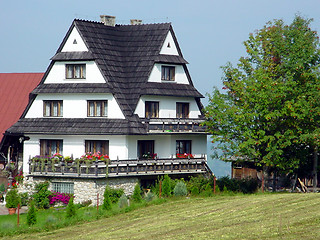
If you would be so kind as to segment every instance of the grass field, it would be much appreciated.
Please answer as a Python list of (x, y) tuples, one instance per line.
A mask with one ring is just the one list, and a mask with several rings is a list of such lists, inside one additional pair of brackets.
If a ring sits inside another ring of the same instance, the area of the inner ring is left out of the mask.
[(170, 200), (162, 204), (150, 206), (96, 221), (67, 227), (53, 231), (19, 235), (14, 237), (6, 237), (2, 239), (92, 239), (96, 240), (109, 239), (304, 239), (320, 239), (320, 194), (288, 194), (263, 194), (249, 195), (219, 196), (204, 198), (195, 198)]

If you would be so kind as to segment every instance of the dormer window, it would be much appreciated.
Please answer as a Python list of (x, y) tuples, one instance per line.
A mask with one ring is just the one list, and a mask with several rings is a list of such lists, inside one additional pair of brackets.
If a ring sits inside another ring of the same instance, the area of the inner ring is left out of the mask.
[(66, 78), (69, 79), (85, 79), (86, 77), (86, 65), (84, 64), (66, 64)]
[(61, 100), (47, 100), (43, 101), (43, 116), (46, 117), (62, 117), (63, 115), (63, 101)]
[(175, 79), (175, 67), (171, 66), (162, 66), (161, 69), (161, 80), (168, 81), (174, 81)]
[(89, 101), (88, 102), (88, 111), (87, 113), (88, 117), (107, 117), (108, 109), (108, 105), (106, 100), (91, 100)]

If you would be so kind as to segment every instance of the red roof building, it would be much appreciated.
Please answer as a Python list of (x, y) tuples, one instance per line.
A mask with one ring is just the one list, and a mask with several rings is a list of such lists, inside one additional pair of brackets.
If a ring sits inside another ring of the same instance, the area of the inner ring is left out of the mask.
[(4, 132), (12, 125), (17, 122), (28, 104), (30, 92), (37, 86), (43, 77), (44, 73), (0, 73), (0, 143), (2, 139)]

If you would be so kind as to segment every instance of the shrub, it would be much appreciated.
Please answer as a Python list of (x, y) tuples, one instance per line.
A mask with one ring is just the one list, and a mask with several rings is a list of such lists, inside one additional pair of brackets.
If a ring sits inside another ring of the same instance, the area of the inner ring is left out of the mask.
[(5, 192), (5, 185), (4, 184), (0, 184), (0, 194)]
[(91, 205), (92, 204), (92, 200), (88, 200), (81, 202), (79, 205), (79, 207), (87, 207)]
[(155, 199), (156, 195), (150, 191), (145, 195), (145, 198), (144, 198), (146, 202), (149, 202)]
[(52, 193), (48, 190), (49, 184), (50, 183), (46, 181), (46, 182), (39, 183), (35, 185), (35, 188), (36, 192), (33, 196), (33, 198), (35, 201), (35, 203), (36, 207), (40, 209), (45, 208), (49, 208), (49, 197), (51, 194)]
[(140, 203), (142, 201), (141, 190), (140, 185), (138, 182), (135, 186), (134, 191), (132, 196), (132, 200), (135, 202)]
[(68, 204), (66, 208), (66, 217), (69, 218), (74, 217), (76, 214), (76, 209), (74, 205), (73, 198), (74, 197), (71, 197)]
[(119, 208), (124, 208), (128, 206), (128, 199), (124, 193), (120, 198), (118, 204)]
[(111, 190), (109, 186), (107, 185), (104, 192), (104, 196), (103, 205), (102, 204), (103, 209), (108, 210), (110, 210), (112, 206), (112, 203), (110, 199), (110, 192)]
[(168, 197), (171, 196), (172, 189), (171, 184), (171, 178), (167, 175), (165, 175), (163, 179), (162, 186), (162, 196)]
[(246, 194), (251, 193), (253, 193), (257, 191), (259, 186), (257, 179), (249, 178), (244, 179), (240, 180), (240, 191)]
[(221, 192), (222, 190), (223, 192), (224, 186), (228, 189), (227, 190), (231, 191), (236, 192), (240, 190), (239, 181), (236, 179), (231, 179), (228, 177), (224, 177), (217, 179), (217, 184), (219, 187)]
[(179, 181), (175, 186), (174, 191), (173, 189), (174, 196), (186, 196), (187, 194), (187, 189), (186, 185), (183, 181)]
[(27, 206), (29, 202), (29, 195), (26, 191), (25, 193), (21, 193), (19, 194), (21, 201), (21, 206)]
[(195, 196), (199, 195), (200, 192), (198, 187), (196, 186), (192, 186), (190, 193), (191, 191), (191, 195)]
[(191, 177), (187, 184), (187, 186), (188, 192), (189, 192), (193, 195), (197, 195), (201, 192), (205, 190), (206, 185), (209, 183), (209, 179), (202, 177), (204, 176), (200, 176), (198, 177)]
[(205, 188), (203, 192), (202, 191), (202, 195), (206, 197), (210, 197), (213, 196), (213, 190), (210, 184), (208, 183)]
[(27, 215), (27, 223), (29, 226), (34, 225), (36, 224), (37, 220), (36, 210), (35, 205), (33, 199), (30, 203), (29, 209)]
[(124, 194), (124, 190), (122, 189), (115, 189), (109, 188), (109, 196), (112, 204), (113, 203), (117, 203), (122, 195)]
[(56, 192), (54, 192), (52, 191), (50, 196), (48, 197), (49, 199), (49, 204), (52, 205), (53, 205), (60, 202), (66, 205), (68, 204), (70, 199), (73, 195), (71, 194)]
[(21, 203), (21, 201), (19, 195), (16, 189), (12, 189), (8, 191), (5, 199), (6, 201), (6, 207), (9, 208), (16, 208), (19, 206), (17, 205)]

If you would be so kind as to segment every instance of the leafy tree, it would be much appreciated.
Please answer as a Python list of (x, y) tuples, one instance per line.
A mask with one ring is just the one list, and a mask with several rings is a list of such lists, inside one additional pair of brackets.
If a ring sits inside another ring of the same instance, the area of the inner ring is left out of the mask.
[(223, 67), (223, 92), (215, 89), (209, 97), (209, 104), (205, 109), (207, 120), (205, 124), (212, 135), (212, 141), (215, 145), (215, 156), (226, 161), (235, 160), (240, 161), (247, 160), (254, 161), (257, 166), (264, 166), (286, 172), (294, 172), (307, 157), (302, 154), (308, 148), (312, 148), (315, 154), (320, 143), (320, 130), (319, 126), (320, 114), (320, 94), (319, 67), (320, 59), (319, 40), (316, 32), (309, 28), (312, 19), (305, 19), (296, 15), (291, 25), (287, 25), (281, 20), (276, 20), (269, 22), (261, 29), (250, 35), (248, 40), (244, 42), (247, 53), (247, 57), (241, 57), (236, 67), (229, 63)]
[(41, 182), (35, 185), (35, 192), (33, 196), (33, 198), (35, 202), (36, 207), (40, 209), (45, 208), (49, 208), (49, 197), (51, 194), (52, 193), (48, 190), (49, 186), (49, 182), (45, 181), (47, 182)]

